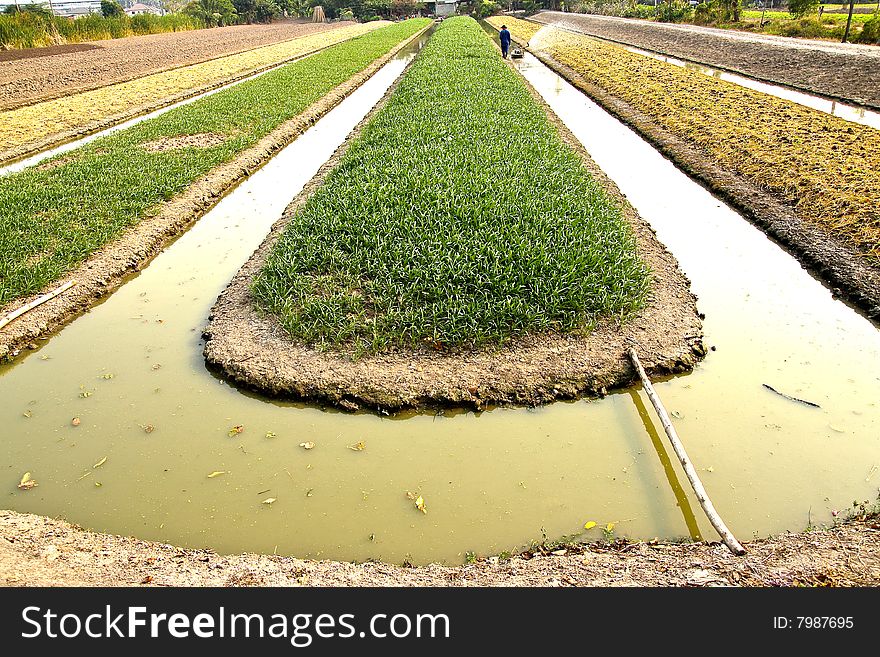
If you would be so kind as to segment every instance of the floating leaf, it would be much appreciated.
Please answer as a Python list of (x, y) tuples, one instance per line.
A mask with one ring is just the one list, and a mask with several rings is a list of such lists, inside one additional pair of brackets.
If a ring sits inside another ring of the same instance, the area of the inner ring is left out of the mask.
[(584, 527), (585, 531), (593, 528), (597, 526), (597, 523), (594, 521), (589, 521), (585, 523)]
[(678, 411), (672, 411), (671, 414), (674, 417), (678, 419), (682, 419), (683, 418), (683, 414)]
[(311, 441), (306, 441), (308, 442), (301, 442), (299, 446), (307, 450), (311, 450), (315, 447), (315, 443)]
[(613, 531), (615, 524), (616, 523), (610, 522), (609, 522), (604, 529), (604, 531), (609, 532)]
[(149, 434), (153, 432), (155, 428), (154, 426), (150, 424), (145, 424), (147, 425), (140, 425), (142, 429), (143, 429), (145, 433)]
[(227, 474), (227, 471), (214, 471), (207, 475), (208, 478), (215, 478), (224, 474)]
[(98, 481), (94, 482), (95, 487), (98, 488), (102, 487), (103, 484), (100, 482), (96, 482)]
[(31, 418), (32, 416), (32, 412), (29, 410), (27, 410), (23, 412), (23, 416), (26, 418)]
[(268, 439), (274, 438), (278, 435), (276, 433), (272, 431), (268, 431), (265, 436)]
[(103, 457), (103, 458), (93, 465), (93, 469), (100, 467), (106, 463), (107, 459), (107, 457)]
[(306, 493), (306, 497), (312, 497), (314, 489), (308, 489)]
[(31, 478), (31, 473), (27, 472), (22, 476), (17, 488), (24, 490), (28, 490), (34, 487), (38, 486), (37, 482)]
[(109, 380), (113, 379), (115, 375), (112, 373), (105, 373), (99, 377), (100, 379)]
[(427, 513), (424, 499), (420, 494), (414, 502), (415, 505), (418, 510), (425, 514)]
[(365, 441), (360, 441), (353, 445), (349, 445), (348, 448), (355, 451), (361, 451), (365, 450), (366, 446)]
[(267, 505), (270, 505), (276, 501), (276, 498), (272, 497), (268, 498), (267, 498), (260, 503)]
[(233, 436), (241, 434), (244, 430), (244, 425), (236, 425), (229, 429), (228, 434), (229, 437), (233, 437)]
[(79, 395), (82, 398), (86, 398), (91, 397), (93, 393), (90, 391), (86, 390), (82, 390)]

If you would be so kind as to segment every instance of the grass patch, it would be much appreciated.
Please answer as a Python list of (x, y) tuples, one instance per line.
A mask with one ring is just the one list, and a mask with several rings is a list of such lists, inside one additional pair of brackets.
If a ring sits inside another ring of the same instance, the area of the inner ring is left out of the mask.
[[(66, 160), (56, 167), (32, 168), (0, 179), (0, 306), (20, 296), (34, 293), (72, 269), (99, 248), (135, 224), (217, 166), (228, 161), (287, 120), (295, 116), (427, 24), (429, 19), (415, 19), (376, 30), (244, 83), (92, 143), (55, 160)], [(140, 145), (159, 140), (208, 133), (231, 136), (224, 142), (208, 147), (150, 151)]]
[(303, 55), (372, 31), (380, 26), (374, 24), (356, 24), (321, 32), (200, 63), (145, 76), (136, 79), (70, 95), (3, 112), (0, 124), (0, 155), (21, 146), (89, 124), (95, 121), (123, 114), (137, 108), (159, 105), (167, 98), (223, 80), (244, 75), (251, 71)]
[[(880, 131), (794, 103), (628, 51), (621, 47), (555, 29), (548, 37), (544, 50), (550, 57), (580, 73), (587, 81), (626, 101), (674, 134), (703, 150), (710, 157), (791, 206), (801, 218), (817, 225), (844, 242), (854, 246), (874, 263), (880, 260)], [(513, 35), (528, 41), (539, 26), (516, 19), (505, 20)], [(500, 24), (495, 17), (490, 22)]]
[(444, 20), (385, 106), (365, 128), (314, 196), (293, 216), (252, 287), (259, 305), (276, 314), (292, 337), (315, 346), (351, 345), (358, 351), (374, 352), (390, 347), (408, 347), (427, 341), (434, 346), (479, 345), (525, 332), (587, 330), (599, 317), (627, 315), (642, 305), (648, 289), (648, 272), (636, 254), (634, 239), (617, 206), (584, 168), (579, 156), (566, 146), (517, 73), (507, 67), (474, 19), (462, 17)]

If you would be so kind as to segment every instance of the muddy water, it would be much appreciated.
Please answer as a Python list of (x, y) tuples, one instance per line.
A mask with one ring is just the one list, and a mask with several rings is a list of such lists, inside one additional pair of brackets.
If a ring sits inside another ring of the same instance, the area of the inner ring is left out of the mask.
[[(577, 533), (586, 521), (615, 522), (613, 533), (636, 538), (711, 536), (707, 522), (693, 518), (694, 500), (683, 491), (639, 391), (625, 391), (602, 400), (555, 404), (544, 408), (390, 418), (367, 414), (351, 415), (260, 399), (223, 384), (203, 367), (200, 334), (212, 302), (296, 192), (382, 92), (403, 62), (395, 62), (235, 191), (126, 286), (31, 355), (0, 371), (0, 476), (6, 507), (65, 518), (89, 528), (228, 552), (252, 551), (327, 558), (462, 562), (467, 551), (490, 555), (537, 540)], [(718, 346), (696, 373), (658, 385), (720, 513), (743, 539), (831, 520), (831, 511), (877, 495), (880, 461), (877, 396), (880, 346), (875, 329), (831, 296), (778, 248), (557, 78), (528, 58), (523, 69), (566, 119), (677, 254), (700, 295), (710, 344)], [(818, 410), (787, 401), (760, 387), (762, 383), (822, 405)], [(27, 470), (40, 485), (21, 492), (15, 486)], [(423, 495), (427, 510), (423, 515), (406, 496), (407, 491)], [(598, 527), (586, 536), (601, 538)]]
[[(801, 105), (809, 107), (854, 123), (880, 129), (880, 113), (861, 107), (840, 102), (805, 92), (729, 72), (703, 64), (678, 59), (674, 57), (615, 42), (610, 42), (631, 52), (694, 71), (770, 95), (785, 99)], [(563, 22), (555, 25), (542, 27), (530, 40), (530, 44), (538, 48), (552, 39), (553, 30), (560, 29), (572, 32), (589, 39), (609, 42), (597, 37), (585, 35), (575, 27)]]

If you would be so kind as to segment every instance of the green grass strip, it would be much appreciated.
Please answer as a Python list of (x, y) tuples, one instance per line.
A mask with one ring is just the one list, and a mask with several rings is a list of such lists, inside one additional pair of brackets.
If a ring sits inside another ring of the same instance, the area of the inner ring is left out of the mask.
[(462, 17), (443, 21), (384, 107), (365, 128), (314, 196), (293, 216), (252, 287), (259, 304), (277, 315), (292, 337), (320, 347), (348, 342), (361, 352), (428, 342), (450, 345), (480, 345), (530, 331), (567, 331), (589, 329), (600, 316), (625, 316), (643, 305), (648, 286), (648, 271), (636, 254), (634, 238), (617, 205), (588, 173), (577, 154), (565, 145), (517, 73), (508, 68), (474, 19)]
[[(215, 167), (229, 161), (284, 122), (302, 113), (305, 109), (429, 23), (429, 19), (415, 19), (379, 29), (172, 111), (48, 161), (56, 167), (34, 167), (0, 179), (0, 306), (17, 297), (36, 292), (85, 260), (90, 254), (156, 210), (159, 204), (176, 196)], [(186, 148), (150, 153), (140, 145), (160, 138), (212, 132), (226, 137), (226, 141), (209, 148)]]

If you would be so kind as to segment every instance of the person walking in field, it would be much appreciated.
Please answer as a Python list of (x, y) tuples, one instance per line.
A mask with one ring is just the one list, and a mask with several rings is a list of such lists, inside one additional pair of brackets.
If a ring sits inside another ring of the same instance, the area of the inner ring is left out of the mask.
[(503, 58), (507, 59), (511, 41), (511, 35), (505, 24), (501, 26), (501, 30), (499, 34), (502, 53)]

